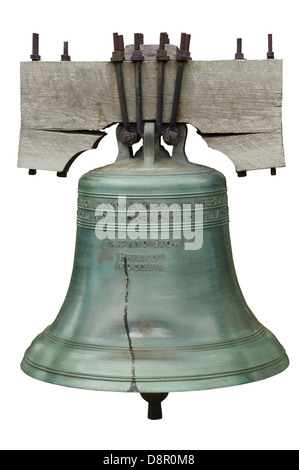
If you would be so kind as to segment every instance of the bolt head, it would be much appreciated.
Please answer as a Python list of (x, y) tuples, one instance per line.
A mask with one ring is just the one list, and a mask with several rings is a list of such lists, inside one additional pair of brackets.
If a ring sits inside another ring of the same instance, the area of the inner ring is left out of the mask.
[(124, 129), (121, 134), (121, 136), (120, 138), (122, 143), (127, 146), (132, 146), (135, 142), (136, 144), (137, 136), (135, 132), (133, 132), (129, 131), (125, 129)]
[(168, 129), (169, 130), (166, 130), (163, 137), (166, 144), (172, 145), (176, 145), (179, 142), (180, 138), (180, 133), (177, 131), (172, 130)]

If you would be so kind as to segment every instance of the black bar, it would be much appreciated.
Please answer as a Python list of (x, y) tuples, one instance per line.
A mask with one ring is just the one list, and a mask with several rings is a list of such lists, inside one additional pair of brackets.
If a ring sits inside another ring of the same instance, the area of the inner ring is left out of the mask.
[(122, 71), (122, 66), (121, 62), (115, 62), (116, 71), (118, 87), (119, 96), (121, 111), (123, 124), (126, 129), (129, 129), (130, 126), (129, 121), (127, 108), (126, 101), (124, 83)]
[[(180, 96), (184, 66), (184, 62), (190, 58), (189, 51), (190, 42), (191, 34), (181, 33), (180, 51), (178, 51), (177, 62), (177, 69), (175, 86), (173, 102), (171, 117), (170, 127), (175, 127), (176, 125)], [(184, 54), (184, 52), (187, 53), (189, 54)]]
[(244, 59), (244, 54), (242, 52), (242, 38), (237, 38), (237, 51), (235, 55), (235, 59), (237, 60)]
[(35, 33), (33, 33), (32, 38), (32, 53), (30, 57), (32, 60), (33, 61), (39, 61), (41, 58), (39, 54), (39, 34)]
[(119, 37), (118, 33), (113, 33), (114, 49), (114, 51), (120, 51), (119, 44)]
[(136, 103), (137, 125), (137, 132), (140, 137), (143, 137), (143, 119), (142, 98), (142, 87), (141, 66), (141, 62), (137, 61), (135, 66), (136, 68)]
[(163, 102), (164, 82), (164, 62), (159, 60), (158, 65), (158, 82), (157, 103), (157, 109), (156, 130), (158, 136), (162, 135), (161, 134), (162, 126)]
[(134, 36), (134, 50), (136, 51), (140, 51), (140, 45), (143, 44), (143, 34), (141, 33), (135, 33)]
[(167, 32), (160, 33), (160, 38), (159, 47), (157, 52), (158, 70), (157, 98), (157, 105), (156, 128), (156, 133), (159, 138), (163, 130), (162, 129), (163, 105), (164, 87), (164, 69), (165, 63), (169, 58), (165, 49), (165, 45), (169, 43), (169, 38)]
[(39, 35), (37, 33), (33, 33), (32, 44), (32, 54), (38, 54), (39, 48)]
[(71, 59), (68, 53), (68, 42), (64, 42), (63, 49), (63, 54), (61, 56), (61, 61), (70, 61)]
[(160, 37), (159, 50), (165, 50), (165, 45), (168, 44), (169, 44), (169, 38), (167, 33), (166, 32), (162, 32), (161, 34), (160, 32)]
[(128, 116), (126, 101), (124, 83), (122, 69), (122, 62), (124, 59), (124, 46), (123, 35), (119, 35), (118, 33), (113, 33), (114, 47), (114, 51), (112, 59), (115, 63), (116, 72), (118, 88), (120, 104), (121, 109), (122, 119), (125, 129), (129, 129), (130, 127)]
[(134, 48), (131, 59), (135, 64), (135, 74), (136, 96), (136, 111), (137, 129), (137, 133), (139, 137), (143, 137), (144, 132), (143, 127), (143, 120), (142, 97), (142, 74), (141, 63), (144, 59), (144, 58), (140, 49), (140, 45), (143, 44), (143, 34), (139, 33), (134, 33)]
[(274, 59), (273, 44), (272, 38), (272, 34), (268, 34), (268, 46), (267, 59)]
[(177, 68), (176, 78), (174, 94), (172, 110), (171, 116), (170, 127), (175, 127), (176, 125), (178, 111), (180, 95), (182, 81), (183, 73), (183, 63), (178, 63)]

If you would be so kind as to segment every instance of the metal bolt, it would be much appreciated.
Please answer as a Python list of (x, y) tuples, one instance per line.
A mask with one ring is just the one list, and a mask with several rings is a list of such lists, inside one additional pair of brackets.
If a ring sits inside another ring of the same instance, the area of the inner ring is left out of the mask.
[(175, 145), (179, 142), (180, 138), (180, 134), (178, 130), (174, 130), (166, 129), (163, 136), (165, 143), (171, 145)]
[(134, 36), (134, 47), (132, 55), (131, 60), (135, 62), (142, 61), (144, 60), (144, 58), (140, 49), (140, 45), (144, 44), (143, 43), (143, 34), (139, 33), (135, 33)]
[(238, 38), (237, 41), (237, 51), (235, 55), (235, 59), (240, 60), (240, 59), (244, 59), (244, 54), (242, 52), (242, 38)]
[(33, 61), (38, 61), (42, 58), (41, 57), (39, 54), (39, 34), (35, 33), (33, 33), (32, 40), (32, 53), (30, 57), (32, 60)]
[(177, 60), (180, 61), (186, 61), (191, 59), (189, 50), (190, 44), (191, 34), (181, 33), (180, 48), (177, 52)]
[(134, 49), (135, 51), (139, 51), (140, 49), (140, 45), (143, 44), (143, 34), (141, 33), (135, 33), (134, 36)]
[(71, 58), (68, 53), (68, 42), (64, 42), (63, 54), (61, 56), (61, 61), (70, 61), (71, 59)]
[(120, 139), (123, 144), (127, 146), (132, 146), (137, 140), (137, 136), (135, 132), (127, 131), (129, 130), (124, 129), (121, 134)]
[(167, 33), (166, 32), (162, 32), (161, 34), (160, 32), (160, 37), (159, 50), (165, 50), (165, 45), (168, 44), (169, 44), (169, 38)]
[(272, 34), (268, 34), (268, 46), (267, 59), (274, 59), (274, 55), (272, 41)]
[(164, 45), (169, 44), (169, 38), (167, 33), (166, 32), (162, 32), (161, 34), (160, 32), (160, 39), (159, 46), (157, 51), (157, 55), (156, 57), (157, 61), (165, 61), (169, 60), (169, 57), (167, 56), (167, 52)]
[(111, 60), (115, 62), (122, 62), (124, 59), (124, 42), (123, 35), (119, 35), (118, 33), (113, 33), (114, 51), (112, 52), (112, 56)]
[(181, 33), (180, 50), (185, 51), (189, 51), (191, 35), (190, 34), (182, 33)]

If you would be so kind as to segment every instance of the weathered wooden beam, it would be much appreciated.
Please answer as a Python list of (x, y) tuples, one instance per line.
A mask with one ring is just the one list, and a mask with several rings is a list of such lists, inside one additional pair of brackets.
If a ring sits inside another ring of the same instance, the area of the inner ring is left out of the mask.
[(237, 172), (259, 169), (285, 167), (282, 135), (280, 131), (276, 132), (247, 133), (241, 134), (226, 134), (212, 135), (206, 134), (202, 136), (210, 148), (217, 150), (228, 156), (234, 164)]
[(71, 159), (84, 151), (96, 148), (99, 142), (104, 136), (105, 132), (71, 132), (48, 130), (21, 128), (19, 150), (19, 157), (18, 166), (24, 168), (48, 170), (52, 171), (61, 172), (65, 170), (66, 166)]
[[(208, 145), (226, 154), (234, 163), (237, 171), (284, 166), (281, 117), (282, 101), (282, 60), (264, 60), (190, 61), (185, 64), (177, 122), (191, 124), (198, 129)], [(28, 168), (62, 171), (68, 161), (73, 155), (92, 147), (100, 134), (95, 134), (110, 125), (122, 121), (114, 64), (110, 62), (41, 62), (25, 62), (21, 64), (21, 127), (18, 166)], [(147, 121), (156, 120), (157, 74), (157, 62), (145, 60), (142, 64), (143, 117)], [(123, 66), (126, 97), (130, 123), (136, 122), (135, 64), (124, 61)], [(168, 61), (165, 67), (163, 122), (169, 124), (171, 113), (176, 72), (176, 61)]]

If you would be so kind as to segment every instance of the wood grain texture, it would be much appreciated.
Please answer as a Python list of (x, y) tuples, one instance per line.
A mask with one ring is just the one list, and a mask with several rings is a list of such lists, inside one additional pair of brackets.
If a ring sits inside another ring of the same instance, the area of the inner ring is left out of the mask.
[[(226, 154), (234, 163), (237, 171), (264, 168), (284, 166), (281, 117), (282, 103), (282, 60), (265, 60), (190, 61), (185, 64), (178, 117), (178, 122), (191, 124), (198, 129), (209, 146)], [(18, 165), (22, 167), (61, 171), (69, 159), (72, 152), (77, 153), (91, 147), (97, 139), (96, 135), (84, 135), (83, 131), (100, 131), (114, 123), (121, 122), (121, 116), (114, 63), (108, 62), (41, 62), (25, 62), (21, 64), (21, 128)], [(156, 120), (157, 75), (157, 63), (148, 61), (142, 63), (143, 108), (144, 120)], [(135, 79), (134, 63), (123, 62), (123, 71), (129, 118), (132, 123), (136, 122)], [(168, 123), (170, 119), (176, 72), (176, 61), (169, 61), (165, 66), (165, 77), (163, 122)]]
[(40, 130), (21, 128), (19, 150), (19, 160), (22, 159), (18, 163), (18, 167), (27, 168), (40, 169), (54, 171), (63, 171), (68, 162), (77, 154), (97, 147), (99, 141), (106, 134), (97, 135), (91, 134), (73, 133), (54, 131)]
[(238, 135), (214, 136), (205, 135), (203, 137), (209, 147), (219, 151), (226, 155), (231, 159), (235, 166), (236, 171), (252, 170), (270, 168), (276, 168), (285, 166), (282, 136), (280, 132), (269, 133), (243, 134)]

